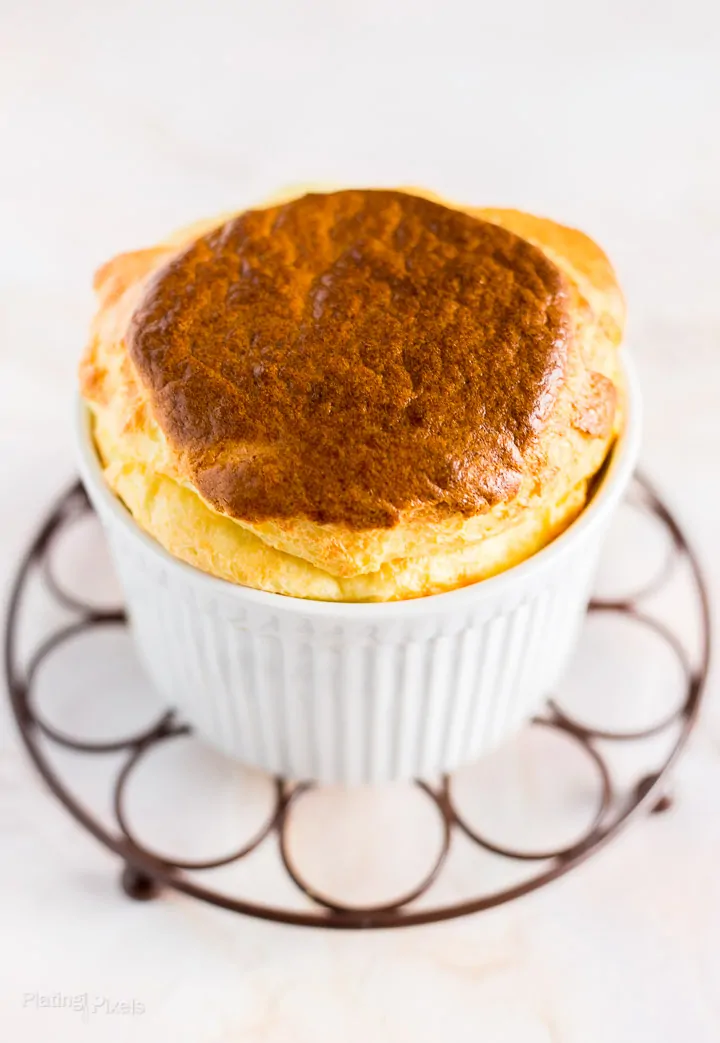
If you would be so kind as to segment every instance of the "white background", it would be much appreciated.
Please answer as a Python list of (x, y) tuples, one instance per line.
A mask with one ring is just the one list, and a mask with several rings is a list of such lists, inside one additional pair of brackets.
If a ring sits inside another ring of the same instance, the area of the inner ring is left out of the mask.
[[(516, 3), (331, 0), (175, 3), (168, 0), (0, 3), (0, 423), (2, 483), (0, 578), (5, 585), (36, 517), (73, 471), (70, 423), (75, 370), (92, 304), (89, 288), (93, 269), (115, 251), (147, 244), (190, 219), (250, 203), (288, 183), (419, 184), (469, 203), (523, 207), (584, 228), (604, 245), (617, 265), (630, 305), (629, 338), (647, 398), (644, 463), (682, 518), (703, 556), (716, 596), (720, 597), (718, 454), (720, 446), (720, 29), (716, 4), (699, 2)], [(247, 922), (175, 899), (151, 907), (128, 904), (115, 890), (113, 862), (53, 806), (23, 758), (9, 720), (0, 731), (0, 1022), (13, 1040), (156, 1039), (199, 1041), (476, 1040), (567, 1043), (716, 1042), (720, 1035), (720, 717), (715, 697), (678, 773), (676, 811), (630, 833), (602, 857), (553, 889), (506, 909), (452, 925), (400, 934), (331, 937)], [(22, 1010), (22, 994), (33, 989), (139, 997), (148, 1010), (129, 1024), (97, 1016), (84, 1026), (66, 1011), (44, 1015)]]

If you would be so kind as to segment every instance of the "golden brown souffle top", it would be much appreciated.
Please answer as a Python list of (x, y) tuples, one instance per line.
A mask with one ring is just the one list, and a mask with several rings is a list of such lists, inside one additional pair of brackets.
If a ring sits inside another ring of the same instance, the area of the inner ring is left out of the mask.
[(189, 462), (193, 483), (212, 507), (245, 522), (301, 517), (358, 530), (393, 526), (404, 509), (421, 505), (470, 517), (514, 496), (521, 483), (524, 454), (551, 411), (564, 378), (570, 329), (565, 278), (543, 252), (507, 229), (418, 196), (386, 190), (353, 190), (309, 195), (267, 209), (245, 212), (193, 242), (155, 275), (131, 321), (126, 344), (131, 358), (152, 396), (156, 418), (174, 448)]

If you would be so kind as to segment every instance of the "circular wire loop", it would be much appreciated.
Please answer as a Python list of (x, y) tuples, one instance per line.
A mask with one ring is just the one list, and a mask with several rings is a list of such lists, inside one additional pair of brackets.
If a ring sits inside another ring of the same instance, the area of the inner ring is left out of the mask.
[(638, 587), (616, 599), (596, 597), (591, 601), (590, 608), (598, 610), (619, 610), (633, 606), (639, 601), (644, 600), (657, 593), (671, 578), (686, 546), (685, 538), (657, 494), (647, 481), (638, 474), (625, 502), (631, 509), (636, 510), (656, 519), (671, 536), (660, 565), (650, 577)]
[[(286, 829), (294, 806), (314, 785), (302, 782), (290, 788), (280, 779), (274, 779), (275, 797), (271, 813), (252, 837), (225, 857), (202, 860), (171, 860), (142, 843), (130, 824), (126, 804), (126, 789), (136, 767), (161, 743), (191, 731), (170, 709), (145, 731), (113, 741), (97, 742), (74, 738), (44, 721), (34, 705), (33, 688), (43, 663), (68, 640), (95, 628), (125, 624), (124, 612), (88, 604), (66, 591), (54, 576), (51, 558), (57, 539), (68, 525), (92, 510), (79, 481), (59, 499), (27, 549), (13, 583), (5, 625), (3, 658), (12, 707), (26, 750), (51, 791), (84, 828), (124, 861), (123, 888), (135, 899), (153, 898), (163, 884), (194, 898), (241, 914), (302, 926), (355, 929), (404, 926), (436, 922), (492, 908), (529, 893), (561, 877), (605, 845), (644, 810), (663, 810), (670, 803), (665, 791), (667, 774), (682, 750), (697, 717), (709, 667), (710, 647), (710, 614), (708, 593), (699, 563), (674, 517), (645, 478), (636, 475), (633, 490), (643, 505), (670, 532), (672, 556), (641, 590), (619, 600), (599, 599), (590, 604), (591, 612), (617, 612), (650, 627), (670, 645), (681, 663), (686, 681), (685, 698), (678, 709), (647, 729), (617, 732), (585, 725), (551, 701), (548, 715), (535, 721), (533, 725), (557, 730), (575, 740), (592, 761), (600, 783), (598, 802), (592, 821), (580, 840), (553, 850), (520, 850), (493, 842), (468, 824), (453, 803), (451, 779), (444, 778), (437, 790), (425, 782), (416, 783), (438, 810), (444, 830), (436, 859), (417, 885), (393, 901), (357, 906), (331, 898), (304, 878), (293, 861)], [(419, 908), (412, 903), (427, 893), (445, 865), (456, 829), (484, 850), (508, 859), (547, 864), (530, 878), (501, 890), (434, 907)], [(277, 835), (280, 859), (287, 873), (311, 904), (309, 909), (270, 906), (202, 886), (189, 874), (234, 863), (257, 849), (273, 834)], [(118, 832), (109, 829), (78, 800), (55, 771), (39, 741), (40, 736), (83, 755), (128, 751), (128, 756), (115, 781), (112, 797)], [(691, 572), (700, 613), (701, 648), (698, 667), (693, 667), (679, 638), (665, 625), (639, 608), (638, 602), (660, 588), (682, 558)], [(615, 795), (608, 766), (594, 744), (595, 740), (640, 742), (679, 722), (678, 738), (660, 769), (635, 781), (628, 794)], [(23, 665), (18, 650), (19, 619), (29, 578), (36, 572), (44, 579), (46, 591), (62, 606), (80, 617), (45, 639)]]
[(608, 769), (604, 761), (589, 741), (587, 736), (580, 734), (572, 727), (567, 727), (561, 719), (536, 718), (532, 724), (567, 735), (574, 741), (590, 759), (600, 780), (599, 795), (596, 808), (589, 826), (580, 838), (567, 845), (549, 849), (537, 850), (525, 850), (511, 847), (492, 841), (470, 825), (458, 811), (452, 797), (452, 782), (449, 776), (444, 777), (444, 792), (454, 821), (468, 838), (484, 849), (502, 857), (522, 861), (545, 861), (553, 859), (566, 859), (589, 845), (598, 834), (603, 820), (611, 805), (613, 797), (613, 787)]
[(116, 614), (123, 613), (122, 606), (110, 606), (89, 604), (73, 593), (65, 589), (55, 574), (55, 556), (60, 538), (74, 522), (86, 517), (93, 512), (84, 488), (81, 483), (77, 483), (59, 504), (50, 521), (56, 520), (57, 524), (48, 530), (42, 549), (42, 556), (40, 560), (40, 566), (43, 579), (48, 590), (58, 603), (69, 610), (86, 615), (90, 610), (94, 614)]
[(160, 739), (169, 734), (176, 734), (181, 731), (188, 732), (187, 726), (174, 724), (174, 711), (166, 711), (156, 723), (143, 731), (120, 739), (107, 741), (78, 739), (65, 733), (46, 722), (34, 706), (33, 693), (33, 684), (52, 653), (69, 641), (96, 628), (115, 625), (126, 625), (126, 618), (123, 612), (104, 615), (95, 614), (61, 629), (41, 644), (30, 660), (27, 670), (27, 695), (26, 706), (34, 723), (45, 737), (66, 748), (79, 752), (103, 754), (136, 748), (154, 739)]
[(301, 891), (314, 902), (328, 910), (341, 915), (368, 916), (396, 911), (409, 904), (427, 891), (437, 877), (447, 857), (451, 842), (451, 817), (447, 814), (442, 793), (437, 795), (430, 786), (421, 780), (416, 780), (416, 787), (427, 795), (439, 813), (442, 825), (442, 839), (438, 853), (431, 867), (419, 883), (397, 898), (382, 903), (362, 905), (347, 904), (331, 898), (305, 880), (293, 861), (288, 842), (287, 827), (290, 812), (302, 796), (316, 789), (315, 783), (304, 783), (297, 785), (286, 801), (279, 831), (281, 859), (288, 874)]
[(680, 641), (665, 624), (638, 610), (634, 605), (622, 607), (612, 603), (590, 604), (589, 611), (596, 612), (621, 614), (646, 627), (658, 635), (673, 652), (680, 665), (685, 681), (685, 702), (671, 711), (658, 721), (644, 728), (624, 731), (607, 730), (588, 725), (569, 714), (553, 699), (548, 700), (548, 707), (552, 715), (550, 719), (580, 740), (592, 739), (623, 742), (637, 741), (658, 735), (675, 723), (682, 714), (686, 703), (693, 686), (694, 672), (688, 656)]
[(147, 741), (140, 743), (123, 766), (115, 784), (113, 799), (113, 807), (118, 824), (124, 835), (136, 851), (143, 851), (159, 862), (176, 869), (193, 870), (198, 871), (218, 868), (238, 861), (255, 850), (277, 825), (285, 804), (284, 783), (280, 778), (274, 780), (274, 801), (269, 815), (250, 840), (227, 855), (205, 860), (189, 860), (170, 858), (140, 842), (130, 826), (125, 804), (127, 787), (134, 770), (148, 752), (157, 747), (157, 743), (191, 733), (186, 727), (184, 730), (169, 731), (160, 736), (150, 736)]

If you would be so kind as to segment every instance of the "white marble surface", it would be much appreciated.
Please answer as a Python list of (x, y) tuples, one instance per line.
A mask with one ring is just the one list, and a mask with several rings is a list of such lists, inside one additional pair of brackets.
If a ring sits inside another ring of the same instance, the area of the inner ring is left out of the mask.
[[(425, 184), (460, 199), (529, 208), (584, 227), (603, 242), (617, 263), (631, 307), (629, 336), (645, 388), (647, 417), (644, 462), (679, 512), (702, 553), (716, 598), (720, 597), (718, 458), (720, 371), (720, 35), (716, 6), (702, 3), (510, 4), (306, 0), (298, 3), (16, 2), (0, 0), (0, 418), (2, 482), (0, 577), (6, 585), (33, 522), (73, 469), (70, 428), (74, 370), (90, 309), (90, 272), (112, 252), (141, 245), (196, 216), (244, 204), (287, 182)], [(131, 904), (118, 893), (114, 863), (53, 804), (24, 757), (4, 706), (0, 736), (0, 1029), (5, 1039), (231, 1041), (491, 1040), (495, 1043), (713, 1042), (720, 1038), (720, 705), (714, 680), (703, 720), (676, 774), (677, 807), (665, 817), (640, 823), (600, 857), (549, 890), (492, 913), (437, 927), (392, 933), (345, 935), (305, 932), (232, 917), (173, 896), (152, 906)], [(102, 996), (144, 1004), (143, 1014), (76, 1013), (23, 1007), (25, 993)]]

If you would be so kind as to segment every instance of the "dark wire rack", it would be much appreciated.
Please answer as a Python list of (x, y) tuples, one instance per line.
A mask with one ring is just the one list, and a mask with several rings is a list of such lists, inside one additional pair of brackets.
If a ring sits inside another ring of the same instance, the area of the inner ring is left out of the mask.
[[(28, 546), (14, 581), (5, 626), (5, 671), (12, 707), (26, 751), (54, 795), (79, 824), (122, 860), (122, 887), (130, 897), (140, 900), (154, 898), (165, 887), (237, 913), (295, 925), (331, 928), (386, 928), (439, 922), (496, 907), (550, 884), (587, 860), (646, 811), (661, 812), (670, 806), (666, 777), (679, 756), (696, 721), (709, 668), (710, 644), (710, 614), (708, 594), (700, 565), (678, 523), (647, 480), (636, 475), (632, 492), (644, 511), (661, 523), (670, 537), (670, 550), (661, 572), (640, 590), (620, 600), (593, 600), (589, 612), (614, 614), (647, 626), (670, 647), (681, 666), (685, 687), (680, 707), (648, 729), (620, 732), (588, 726), (574, 719), (552, 700), (532, 727), (556, 731), (571, 739), (591, 762), (597, 777), (597, 808), (588, 829), (572, 844), (545, 850), (523, 850), (505, 846), (481, 834), (463, 816), (453, 796), (453, 776), (445, 776), (436, 783), (417, 780), (416, 786), (438, 813), (442, 825), (441, 842), (432, 867), (412, 889), (389, 902), (358, 906), (329, 897), (304, 878), (292, 855), (288, 826), (296, 806), (316, 784), (275, 779), (273, 808), (261, 828), (224, 857), (206, 861), (172, 860), (150, 849), (134, 833), (126, 805), (127, 786), (137, 767), (163, 744), (192, 731), (171, 708), (142, 733), (103, 742), (86, 741), (63, 732), (45, 722), (35, 706), (34, 689), (39, 667), (61, 646), (82, 634), (128, 625), (124, 611), (99, 610), (64, 588), (54, 575), (52, 549), (61, 533), (92, 510), (80, 482), (75, 484), (59, 499)], [(537, 863), (537, 870), (520, 883), (451, 903), (418, 906), (444, 869), (454, 840), (460, 834), (488, 853), (516, 862)], [(212, 889), (201, 881), (202, 872), (241, 861), (274, 836), (282, 866), (304, 897), (304, 908), (266, 905)], [(42, 744), (47, 741), (81, 755), (127, 754), (113, 784), (114, 827), (109, 828), (73, 794), (49, 760)], [(660, 591), (680, 562), (688, 568), (698, 609), (700, 651), (695, 665), (679, 636), (643, 607), (650, 597)], [(55, 631), (27, 657), (20, 656), (18, 641), (19, 619), (28, 586), (35, 574), (41, 577), (46, 595), (75, 614), (75, 621)], [(674, 727), (678, 734), (661, 767), (619, 791), (607, 761), (599, 747), (601, 743), (640, 744)]]

